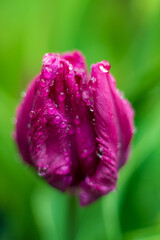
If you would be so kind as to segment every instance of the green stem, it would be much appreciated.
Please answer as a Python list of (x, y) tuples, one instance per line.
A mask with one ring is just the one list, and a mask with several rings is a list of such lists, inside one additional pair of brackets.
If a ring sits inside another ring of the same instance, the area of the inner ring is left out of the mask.
[(76, 232), (76, 227), (77, 229), (76, 223), (77, 225), (76, 220), (77, 215), (76, 212), (76, 197), (73, 195), (71, 195), (69, 199), (68, 212), (67, 224), (68, 228), (67, 230), (68, 236), (67, 240), (75, 240)]

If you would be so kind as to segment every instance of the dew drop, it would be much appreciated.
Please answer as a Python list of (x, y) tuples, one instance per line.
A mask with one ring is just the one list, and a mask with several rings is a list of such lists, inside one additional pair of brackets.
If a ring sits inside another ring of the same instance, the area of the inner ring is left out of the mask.
[(40, 80), (40, 85), (43, 87), (47, 86), (46, 85), (45, 80), (43, 79)]
[(30, 115), (29, 113), (30, 118), (34, 118), (36, 115), (35, 111), (30, 111)]
[(70, 158), (69, 157), (65, 157), (65, 161), (68, 162), (70, 161)]
[(102, 65), (100, 65), (99, 68), (102, 72), (107, 73), (108, 73), (108, 70)]
[(47, 53), (47, 54), (44, 55), (43, 60), (43, 64), (48, 65), (52, 64), (52, 62), (53, 64), (56, 59), (55, 56), (52, 55)]
[(89, 83), (90, 84), (89, 88), (90, 86), (90, 89), (95, 90), (96, 88), (96, 81), (97, 81), (95, 77), (92, 77)]
[(75, 90), (78, 91), (79, 89), (79, 88), (78, 84), (75, 84)]
[(54, 108), (50, 107), (49, 109), (48, 107), (48, 112), (49, 114), (53, 114), (54, 112)]
[(133, 130), (132, 129), (132, 134), (136, 134), (137, 132), (137, 128), (135, 126)]
[(68, 87), (67, 89), (66, 87), (66, 93), (70, 92), (69, 91)]
[(99, 151), (96, 155), (101, 159), (102, 158), (102, 154), (99, 153)]
[(75, 124), (78, 125), (80, 124), (80, 119), (78, 115), (76, 115), (74, 119)]
[(86, 158), (88, 154), (88, 150), (86, 149), (84, 149), (81, 154), (82, 159), (83, 158)]
[(62, 103), (64, 101), (66, 96), (64, 92), (60, 92), (59, 97), (59, 99)]
[(68, 156), (68, 154), (66, 148), (64, 148), (63, 151), (64, 151), (63, 154), (64, 156)]
[(41, 176), (45, 176), (46, 174), (47, 168), (48, 170), (48, 165), (41, 167), (38, 168), (38, 175)]
[(17, 122), (17, 117), (16, 119), (15, 117), (11, 119), (11, 123), (14, 124), (18, 123)]
[(121, 98), (124, 99), (125, 97), (124, 92), (120, 91), (119, 91)]
[(84, 91), (83, 90), (82, 95), (83, 100), (85, 100), (89, 99), (89, 95), (88, 91)]
[(95, 118), (92, 119), (92, 124), (95, 125)]
[(55, 116), (54, 122), (55, 124), (59, 124), (61, 121), (61, 119), (59, 115)]
[(93, 77), (92, 76), (91, 81), (94, 85), (96, 83), (96, 79), (97, 78)]
[(46, 89), (45, 93), (44, 91), (44, 96), (47, 97), (49, 93), (49, 89)]
[(93, 106), (92, 104), (89, 109), (92, 113), (94, 111)]
[(103, 147), (99, 147), (98, 151), (97, 151), (96, 155), (101, 159), (103, 155)]
[(80, 98), (80, 94), (77, 90), (76, 94), (76, 98)]
[(104, 67), (106, 69), (109, 71), (111, 67), (110, 63), (107, 61), (102, 61), (101, 63)]
[(22, 90), (21, 95), (22, 98), (26, 97), (26, 93), (27, 92), (23, 91)]
[(53, 79), (50, 85), (52, 87), (54, 85), (54, 81)]
[(87, 106), (91, 106), (91, 101), (89, 100), (87, 100), (86, 103)]
[(71, 97), (71, 101), (75, 100), (74, 99), (74, 95), (72, 93)]
[(61, 128), (65, 128), (67, 126), (66, 122), (62, 121), (64, 122), (61, 122), (60, 126)]
[(71, 64), (69, 64), (69, 70), (72, 70), (73, 68)]
[(103, 151), (103, 149), (102, 145), (99, 149), (99, 150), (102, 154)]
[(43, 69), (43, 72), (44, 78), (49, 79), (52, 77), (52, 68), (48, 67), (47, 67)]
[(118, 142), (117, 147), (119, 150), (121, 148), (121, 144), (122, 143)]
[(69, 135), (73, 135), (74, 133), (74, 129), (72, 125), (68, 125), (68, 133)]
[(56, 171), (57, 174), (66, 174), (70, 172), (70, 171), (69, 167), (64, 165), (64, 166), (59, 167)]

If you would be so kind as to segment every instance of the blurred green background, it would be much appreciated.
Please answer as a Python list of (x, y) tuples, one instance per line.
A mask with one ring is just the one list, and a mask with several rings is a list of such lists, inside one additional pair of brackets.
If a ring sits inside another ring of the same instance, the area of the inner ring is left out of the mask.
[[(76, 227), (74, 240), (160, 240), (160, 234), (160, 0), (78, 0), (27, 0), (0, 0), (0, 55), (0, 115), (0, 240), (71, 240), (68, 234), (69, 227)], [(76, 221), (73, 225), (70, 221), (69, 207), (70, 201), (68, 195), (60, 193), (46, 184), (32, 169), (21, 162), (12, 137), (15, 110), (21, 98), (21, 93), (41, 68), (42, 56), (47, 52), (61, 52), (76, 49), (81, 50), (86, 57), (89, 70), (91, 64), (106, 59), (112, 64), (111, 72), (116, 78), (118, 87), (125, 92), (125, 96), (130, 100), (136, 112), (135, 121), (137, 130), (132, 143), (132, 150), (129, 161), (119, 173), (117, 190), (86, 208), (80, 208), (77, 202), (75, 206)]]

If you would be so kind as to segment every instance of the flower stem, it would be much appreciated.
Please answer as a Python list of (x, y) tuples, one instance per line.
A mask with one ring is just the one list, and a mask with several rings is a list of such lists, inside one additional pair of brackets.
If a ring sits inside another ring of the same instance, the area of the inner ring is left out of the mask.
[(76, 197), (73, 195), (71, 195), (69, 199), (68, 211), (67, 226), (68, 226), (67, 233), (68, 237), (67, 240), (74, 240), (76, 235), (76, 231), (77, 225), (76, 220), (77, 216), (76, 207)]

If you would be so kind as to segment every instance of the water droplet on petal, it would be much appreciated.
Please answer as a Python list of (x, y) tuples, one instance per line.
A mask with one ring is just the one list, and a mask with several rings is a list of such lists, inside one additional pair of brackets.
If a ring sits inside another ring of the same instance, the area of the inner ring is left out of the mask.
[(55, 124), (59, 124), (61, 122), (61, 118), (58, 114), (56, 117), (55, 115), (54, 122)]
[(89, 99), (90, 95), (89, 97), (89, 92), (85, 90), (85, 91), (82, 92), (82, 96), (83, 100), (85, 100)]
[(85, 148), (82, 152), (81, 156), (82, 158), (86, 158), (88, 155), (88, 150), (86, 149)]
[(133, 134), (136, 134), (137, 132), (137, 128), (135, 126), (134, 129), (132, 131)]
[(22, 90), (21, 95), (22, 98), (26, 97), (26, 93), (27, 92), (23, 91)]
[(125, 97), (124, 92), (120, 91), (119, 91), (121, 98), (124, 99)]
[(89, 83), (90, 85), (90, 89), (95, 90), (96, 88), (96, 81), (97, 81), (95, 77), (92, 77)]
[(64, 165), (65, 166), (62, 166), (57, 169), (56, 169), (55, 173), (56, 171), (56, 174), (66, 174), (70, 172), (70, 168), (69, 167)]
[(72, 70), (73, 69), (72, 64), (69, 64), (69, 70)]
[(43, 79), (40, 80), (40, 85), (43, 87), (47, 86), (46, 85), (45, 80)]
[(64, 92), (60, 92), (59, 97), (59, 99), (62, 103), (64, 101), (66, 96)]
[(30, 118), (34, 118), (36, 115), (35, 111), (30, 111), (30, 115), (29, 113)]
[(93, 77), (92, 76), (91, 81), (93, 84), (96, 83), (96, 79), (97, 78)]
[(103, 149), (104, 150), (102, 146), (100, 146), (99, 149), (100, 153), (103, 153)]
[(68, 125), (68, 129), (66, 130), (68, 130), (68, 134), (71, 135), (75, 134), (74, 133), (74, 129), (72, 125)]
[(15, 118), (12, 118), (11, 122), (14, 124), (18, 123), (17, 122), (17, 118), (13, 117)]
[(79, 88), (78, 84), (75, 84), (75, 90), (78, 91), (79, 89)]
[(48, 67), (47, 67), (43, 69), (43, 72), (44, 78), (49, 79), (52, 77), (52, 68)]
[(47, 168), (48, 170), (48, 165), (44, 165), (46, 166), (40, 167), (38, 169), (38, 175), (41, 176), (45, 176), (46, 174)]
[(92, 119), (92, 124), (95, 125), (95, 118)]
[(52, 62), (53, 64), (56, 59), (54, 55), (50, 54), (49, 55), (48, 53), (44, 55), (43, 60), (43, 64), (48, 65), (52, 64)]
[(80, 94), (77, 90), (76, 94), (76, 98), (80, 98)]
[(102, 72), (106, 73), (110, 72), (102, 65), (100, 65), (99, 68)]
[(54, 81), (53, 79), (50, 85), (52, 87), (54, 85)]
[(48, 109), (48, 113), (51, 114), (55, 113), (54, 112), (54, 108), (50, 107)]
[(101, 159), (102, 157), (102, 155), (98, 152), (96, 155)]
[(86, 103), (87, 106), (91, 106), (91, 101), (89, 100), (87, 100)]
[(92, 104), (89, 109), (92, 113), (94, 111), (93, 106)]
[(101, 159), (103, 155), (103, 147), (99, 147), (97, 151), (96, 155)]
[(102, 61), (101, 63), (104, 67), (106, 69), (109, 71), (111, 67), (110, 63), (107, 61)]
[(122, 143), (118, 142), (117, 147), (119, 150), (121, 148), (121, 144)]
[(78, 125), (80, 124), (80, 119), (78, 115), (76, 115), (74, 119), (75, 124)]
[(71, 101), (75, 100), (74, 99), (74, 95), (72, 93), (71, 97)]
[(67, 123), (63, 121), (64, 122), (61, 122), (60, 126), (61, 128), (65, 128), (67, 125)]
[(70, 161), (70, 158), (69, 157), (65, 157), (65, 161), (68, 162)]
[(47, 97), (49, 93), (49, 89), (46, 89), (45, 93), (44, 91), (44, 96)]

